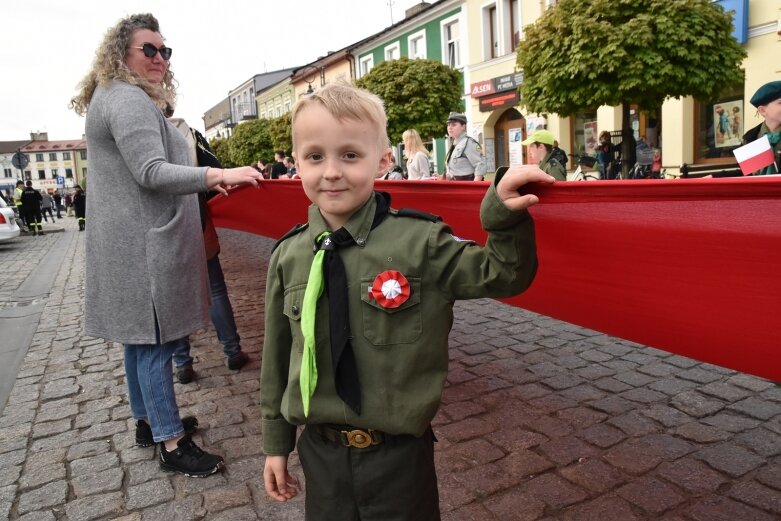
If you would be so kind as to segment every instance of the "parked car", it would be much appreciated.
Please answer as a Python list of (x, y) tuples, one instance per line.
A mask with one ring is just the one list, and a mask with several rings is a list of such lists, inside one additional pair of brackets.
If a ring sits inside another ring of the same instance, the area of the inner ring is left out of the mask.
[(20, 229), (16, 222), (15, 214), (13, 208), (8, 207), (4, 200), (0, 197), (0, 242), (3, 242), (14, 239), (20, 235)]

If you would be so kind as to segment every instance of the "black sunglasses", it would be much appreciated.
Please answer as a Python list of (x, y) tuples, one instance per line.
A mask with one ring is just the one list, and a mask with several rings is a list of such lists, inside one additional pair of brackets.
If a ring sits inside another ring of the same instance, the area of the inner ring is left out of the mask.
[(146, 57), (152, 58), (159, 52), (162, 59), (167, 61), (171, 58), (172, 52), (172, 48), (164, 46), (164, 45), (158, 48), (150, 43), (145, 43), (141, 46), (133, 47), (130, 48), (141, 49)]

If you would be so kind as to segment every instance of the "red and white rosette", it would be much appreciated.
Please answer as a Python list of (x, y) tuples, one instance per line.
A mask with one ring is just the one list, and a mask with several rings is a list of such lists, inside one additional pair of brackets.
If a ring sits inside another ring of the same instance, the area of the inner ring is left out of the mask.
[(408, 281), (402, 273), (394, 270), (388, 270), (378, 274), (369, 290), (369, 295), (377, 301), (380, 306), (392, 309), (397, 308), (407, 301), (410, 295), (411, 289)]

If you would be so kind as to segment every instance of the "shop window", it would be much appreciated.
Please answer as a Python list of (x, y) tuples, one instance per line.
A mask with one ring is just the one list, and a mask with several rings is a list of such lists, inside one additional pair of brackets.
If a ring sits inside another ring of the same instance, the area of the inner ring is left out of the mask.
[(572, 147), (572, 153), (595, 156), (598, 143), (597, 112), (582, 112), (573, 115), (572, 120), (573, 124), (572, 133), (573, 138)]
[(734, 162), (733, 150), (741, 145), (741, 140), (745, 130), (744, 125), (745, 115), (744, 90), (742, 85), (730, 90), (717, 99), (695, 103), (695, 162)]

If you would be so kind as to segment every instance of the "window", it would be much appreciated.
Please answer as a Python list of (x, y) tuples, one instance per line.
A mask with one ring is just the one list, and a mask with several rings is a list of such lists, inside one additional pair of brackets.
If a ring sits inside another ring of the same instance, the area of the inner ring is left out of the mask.
[(583, 155), (588, 155), (595, 156), (598, 142), (597, 112), (582, 112), (574, 114), (572, 118), (573, 124), (573, 132), (572, 153)]
[(26, 171), (25, 170), (24, 175), (25, 180), (31, 180), (31, 171)]
[(71, 158), (70, 152), (63, 152), (63, 160), (70, 160)]
[(745, 118), (744, 87), (741, 85), (726, 92), (718, 99), (695, 103), (695, 123), (696, 127), (695, 148), (695, 162), (735, 162), (733, 150), (741, 145), (741, 138), (746, 129), (744, 123)]
[(411, 59), (425, 59), (427, 56), (425, 31), (421, 31), (408, 36), (408, 57)]
[(452, 18), (442, 22), (442, 26), (443, 62), (452, 68), (461, 68), (460, 53), (460, 37), (459, 22), (457, 18)]
[[(73, 173), (72, 169), (68, 168), (66, 168), (65, 171), (65, 177), (67, 178), (71, 178), (73, 177)], [(86, 169), (84, 169), (85, 173), (86, 176)]]
[(510, 24), (511, 46), (512, 51), (516, 50), (523, 35), (522, 32), (522, 28), (521, 11), (520, 0), (510, 0), (509, 6), (510, 10)]
[(36, 161), (40, 162), (44, 161), (44, 155), (41, 153), (37, 153), (36, 156)]
[(49, 161), (57, 161), (57, 154), (55, 153), (49, 153)]
[(51, 175), (52, 179), (56, 179), (58, 176), (58, 170), (56, 169), (52, 169), (51, 171)]
[(38, 175), (38, 179), (41, 180), (45, 179), (45, 170), (39, 170), (37, 171)]
[(88, 168), (84, 167), (82, 169), (82, 178), (86, 178), (87, 174), (87, 169)]
[(385, 61), (391, 61), (400, 58), (400, 45), (398, 41), (390, 45), (385, 47)]
[(11, 178), (12, 176), (12, 169), (8, 168), (5, 168), (4, 171), (4, 177), (7, 178)]
[(87, 159), (87, 152), (86, 150), (82, 150), (81, 152), (80, 150), (80, 159), (85, 160)]
[(492, 5), (484, 8), (484, 17), (483, 17), (485, 37), (485, 42), (484, 54), (487, 59), (492, 59), (499, 56), (499, 34), (498, 15), (496, 5)]
[(362, 77), (369, 73), (373, 67), (373, 55), (369, 55), (361, 58), (359, 64), (359, 68), (360, 76)]

